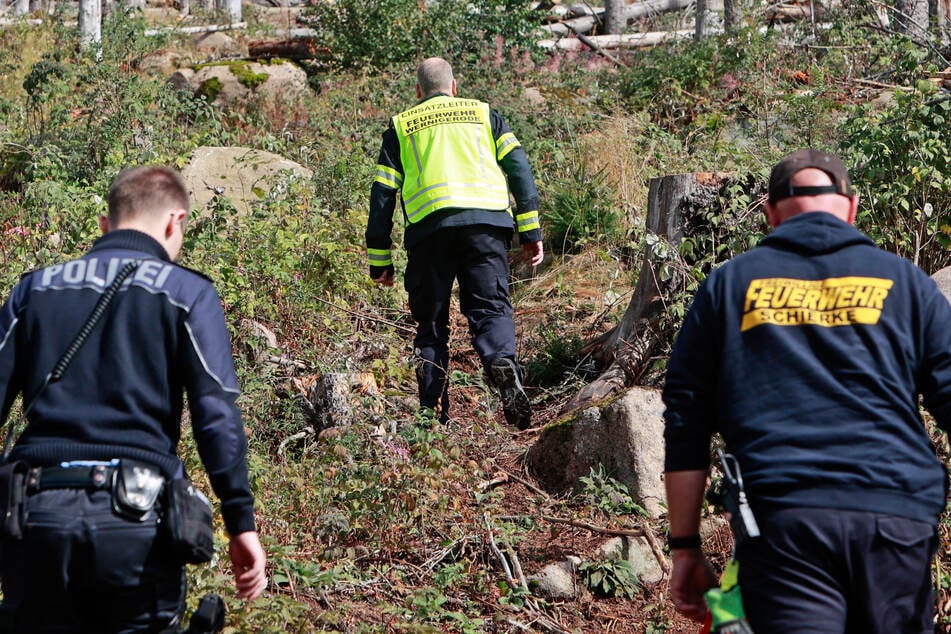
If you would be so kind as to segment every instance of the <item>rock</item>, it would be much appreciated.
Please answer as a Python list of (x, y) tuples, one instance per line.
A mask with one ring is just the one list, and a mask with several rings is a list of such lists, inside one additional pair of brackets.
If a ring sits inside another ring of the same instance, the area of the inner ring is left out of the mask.
[(160, 76), (167, 76), (173, 73), (181, 64), (185, 57), (181, 52), (170, 49), (159, 49), (148, 53), (139, 61), (139, 70), (146, 72), (152, 72)]
[(664, 572), (646, 539), (642, 537), (615, 537), (603, 543), (599, 550), (599, 554), (605, 559), (615, 559), (626, 560), (630, 566), (639, 583), (643, 585), (652, 585), (661, 581), (664, 577)]
[(305, 71), (290, 61), (280, 61), (268, 64), (238, 60), (196, 65), (193, 69), (180, 69), (168, 79), (177, 87), (183, 88), (187, 85), (199, 95), (203, 96), (217, 105), (221, 105), (245, 99), (254, 94), (289, 95), (300, 94), (310, 90)]
[(951, 267), (946, 267), (936, 272), (932, 277), (945, 297), (951, 302)]
[(610, 475), (626, 486), (633, 499), (644, 507), (651, 516), (656, 518), (663, 513), (662, 502), (665, 496), (662, 479), (664, 454), (663, 439), (663, 405), (659, 391), (635, 387), (602, 409), (595, 407), (584, 409), (577, 418), (556, 423), (545, 428), (534, 445), (527, 452), (526, 459), (530, 471), (544, 489), (552, 493), (563, 493), (580, 488), (579, 478), (586, 476), (601, 463)]
[(528, 87), (524, 89), (523, 96), (532, 106), (539, 107), (547, 105), (547, 101), (541, 91), (541, 90), (535, 87)]
[(548, 565), (536, 574), (529, 576), (526, 580), (531, 591), (538, 596), (554, 599), (575, 599), (578, 594), (578, 585), (576, 579), (577, 569), (582, 560), (578, 557), (570, 556), (561, 562)]
[(366, 421), (378, 417), (383, 411), (383, 403), (374, 376), (370, 373), (326, 373), (299, 380), (294, 380), (293, 385), (303, 394), (305, 401), (304, 406), (305, 412), (319, 434), (330, 428), (351, 425), (355, 420)]
[(192, 40), (197, 50), (215, 58), (219, 58), (233, 56), (240, 56), (244, 54), (241, 47), (235, 39), (225, 33), (218, 31), (213, 32), (199, 33), (193, 35)]
[(197, 215), (203, 216), (208, 214), (208, 205), (216, 195), (228, 198), (239, 214), (246, 214), (253, 203), (261, 199), (269, 191), (292, 175), (302, 178), (311, 178), (311, 170), (273, 153), (241, 147), (219, 147), (203, 146), (195, 149), (181, 173), (191, 196), (193, 209), (197, 207)]

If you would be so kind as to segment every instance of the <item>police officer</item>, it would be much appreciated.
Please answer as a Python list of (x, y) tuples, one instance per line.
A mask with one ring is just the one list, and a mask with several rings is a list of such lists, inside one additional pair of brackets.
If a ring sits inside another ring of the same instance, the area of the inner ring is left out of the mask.
[[(181, 250), (189, 202), (187, 191), (177, 172), (157, 165), (124, 170), (115, 180), (108, 195), (108, 216), (99, 219), (104, 234), (82, 258), (29, 273), (17, 284), (0, 312), (0, 388), (5, 416), (18, 392), (32, 405), (25, 430), (13, 448), (12, 457), (32, 466), (23, 539), (0, 544), (3, 601), (0, 612), (9, 632), (156, 632), (177, 624), (185, 605), (184, 563), (170, 554), (166, 535), (160, 531), (160, 507), (140, 521), (116, 513), (110, 485), (120, 460), (134, 460), (154, 466), (167, 480), (184, 475), (177, 455), (184, 390), (187, 394), (194, 437), (214, 491), (220, 499), (238, 597), (253, 600), (265, 588), (265, 557), (256, 532), (246, 458), (246, 437), (235, 399), (239, 395), (226, 325), (216, 290), (208, 278), (172, 263)], [(119, 269), (129, 260), (141, 260), (59, 381), (42, 387), (46, 376), (64, 353)]]
[[(453, 282), (458, 278), (460, 307), (468, 322), (472, 343), (492, 383), (499, 389), (506, 420), (522, 430), (530, 425), (531, 407), (516, 358), (515, 329), (508, 285), (509, 267), (507, 254), (514, 226), (517, 230), (526, 260), (537, 266), (544, 259), (538, 212), (538, 195), (524, 149), (500, 116), (484, 102), (456, 97), (457, 87), (450, 65), (442, 58), (427, 58), (417, 67), (417, 105), (393, 117), (383, 137), (371, 199), (366, 239), (371, 279), (388, 287), (393, 284), (394, 269), (391, 255), (393, 216), (398, 192), (401, 196), (408, 261), (404, 282), (417, 331), (414, 339), (420, 406), (437, 412), (440, 422), (448, 421), (449, 304)], [(512, 215), (509, 192), (514, 196), (517, 211)]]

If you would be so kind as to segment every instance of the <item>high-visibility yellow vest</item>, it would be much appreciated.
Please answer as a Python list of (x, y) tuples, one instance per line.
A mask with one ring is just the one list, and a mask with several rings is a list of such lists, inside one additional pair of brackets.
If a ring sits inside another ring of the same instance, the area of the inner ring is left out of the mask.
[(489, 105), (477, 100), (438, 96), (429, 99), (395, 116), (392, 122), (399, 142), (404, 173), (402, 177), (393, 170), (387, 176), (392, 186), (400, 187), (408, 223), (417, 223), (432, 213), (445, 208), (462, 208), (509, 211), (510, 205), (506, 178), (497, 161), (519, 144), (513, 135), (507, 134), (496, 142), (492, 134)]

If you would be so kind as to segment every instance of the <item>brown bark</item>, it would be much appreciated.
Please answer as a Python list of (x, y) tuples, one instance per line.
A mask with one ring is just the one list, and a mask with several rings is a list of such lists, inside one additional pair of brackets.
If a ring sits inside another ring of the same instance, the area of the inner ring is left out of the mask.
[(248, 43), (249, 56), (253, 58), (283, 58), (295, 60), (323, 58), (328, 57), (330, 53), (329, 49), (318, 44), (316, 37), (296, 37), (298, 38), (270, 39), (255, 40)]
[(594, 381), (586, 386), (561, 409), (563, 413), (585, 407), (635, 383), (664, 343), (658, 323), (674, 290), (678, 288), (682, 280), (672, 277), (662, 281), (659, 271), (666, 259), (655, 254), (671, 250), (678, 250), (686, 217), (697, 205), (697, 200), (709, 196), (710, 191), (719, 191), (726, 176), (710, 173), (669, 175), (652, 179), (649, 186), (646, 226), (648, 235), (657, 239), (645, 251), (636, 287), (631, 300), (619, 324), (600, 340), (600, 347), (593, 355), (606, 370)]

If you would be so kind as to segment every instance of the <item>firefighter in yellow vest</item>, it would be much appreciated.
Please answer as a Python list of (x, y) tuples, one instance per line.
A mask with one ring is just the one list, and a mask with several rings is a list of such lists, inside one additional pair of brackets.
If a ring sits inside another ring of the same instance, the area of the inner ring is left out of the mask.
[[(404, 246), (409, 256), (404, 281), (417, 330), (414, 341), (420, 408), (433, 410), (444, 424), (449, 418), (448, 382), (450, 293), (455, 279), (459, 282), (460, 309), (467, 318), (471, 339), (491, 383), (499, 390), (506, 421), (522, 430), (530, 425), (531, 404), (522, 384), (523, 377), (517, 360), (513, 310), (510, 300), (508, 251), (516, 228), (526, 261), (537, 267), (544, 255), (538, 214), (539, 198), (524, 149), (500, 116), (484, 102), (456, 97), (457, 87), (450, 64), (441, 58), (427, 58), (417, 67), (417, 105), (393, 117), (383, 139), (371, 195), (366, 237), (370, 274), (374, 281), (391, 287), (395, 273), (391, 256), (393, 215), (399, 193), (405, 223)], [(514, 213), (510, 206), (510, 192), (516, 204)]]

